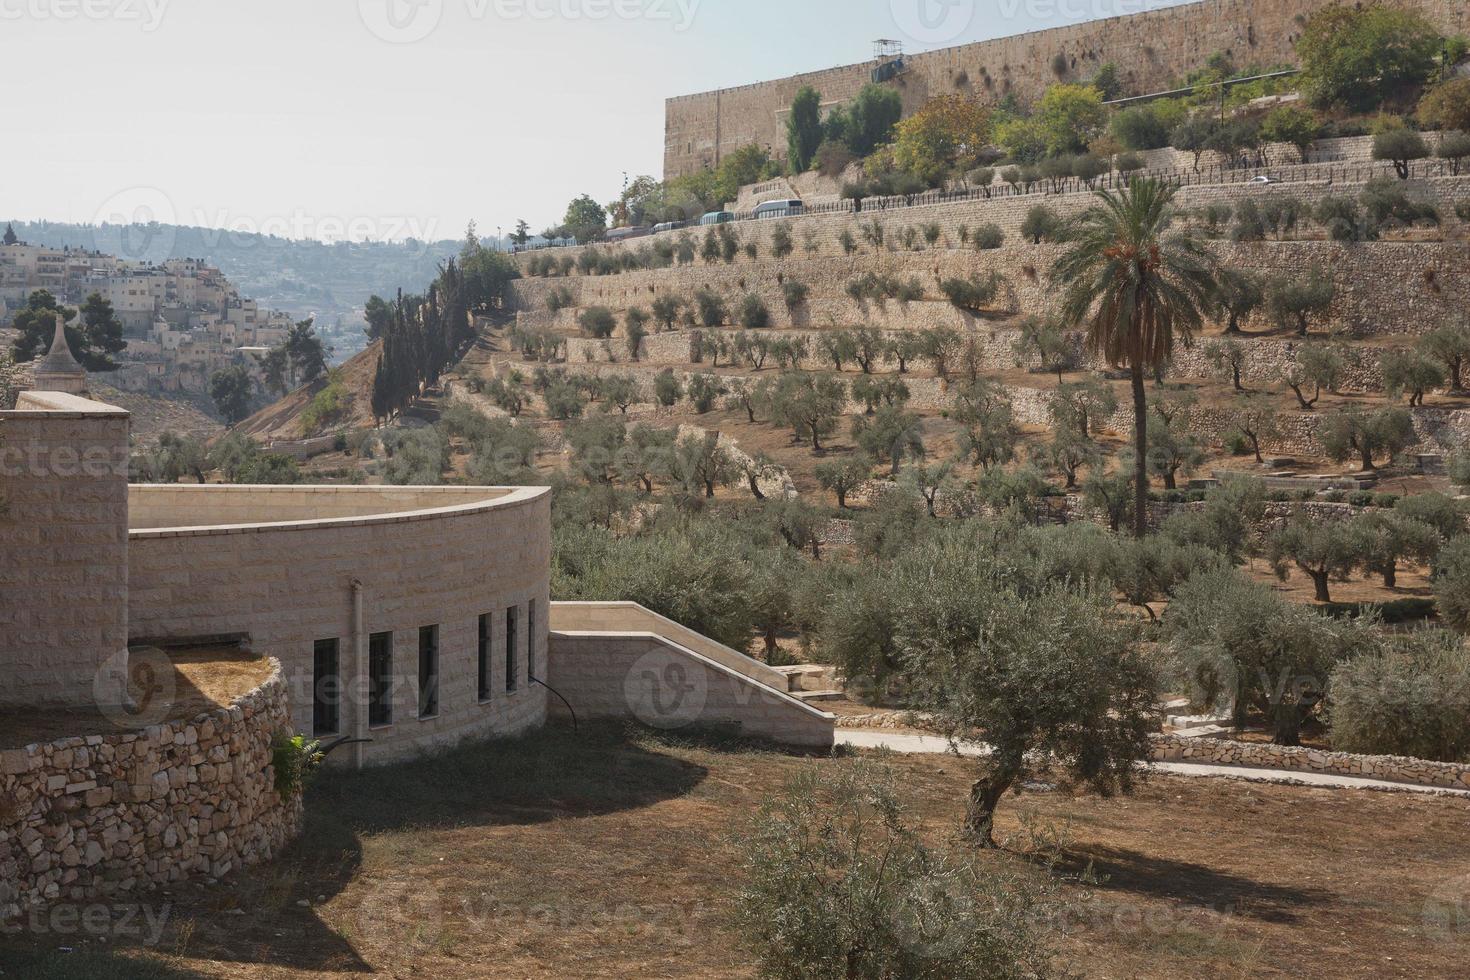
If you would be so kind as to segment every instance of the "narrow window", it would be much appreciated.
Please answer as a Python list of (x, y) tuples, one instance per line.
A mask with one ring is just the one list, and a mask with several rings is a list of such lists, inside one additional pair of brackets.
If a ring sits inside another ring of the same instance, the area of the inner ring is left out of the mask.
[(369, 725), (375, 727), (391, 725), (393, 721), (393, 683), (392, 679), (393, 661), (393, 634), (389, 632), (372, 634), (369, 641)]
[(527, 629), (527, 671), (528, 681), (535, 682), (537, 665), (536, 659), (537, 651), (537, 608), (535, 599), (528, 600)]
[(419, 718), (434, 717), (438, 712), (438, 683), (439, 679), (438, 658), (438, 645), (439, 639), (437, 626), (420, 627), (419, 636)]
[(340, 733), (340, 710), (341, 688), (338, 639), (316, 640), (314, 648), (313, 691), (313, 732), (315, 736), (334, 735)]
[(479, 616), (478, 625), (478, 697), (481, 702), (489, 701), (491, 697), (491, 616), (487, 614)]
[(511, 607), (507, 609), (506, 629), (506, 692), (515, 692), (518, 687), (518, 666), (517, 661), (518, 631), (518, 607)]

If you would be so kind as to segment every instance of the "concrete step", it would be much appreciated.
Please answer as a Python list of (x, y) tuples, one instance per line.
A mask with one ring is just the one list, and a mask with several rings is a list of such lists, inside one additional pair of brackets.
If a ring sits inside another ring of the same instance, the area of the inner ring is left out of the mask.
[(846, 696), (845, 692), (838, 690), (831, 690), (827, 691), (791, 691), (792, 696), (804, 702), (819, 702), (844, 700)]
[(787, 679), (788, 684), (787, 691), (793, 693), (831, 690), (837, 686), (835, 668), (829, 665), (806, 664), (773, 668), (779, 673), (783, 674)]

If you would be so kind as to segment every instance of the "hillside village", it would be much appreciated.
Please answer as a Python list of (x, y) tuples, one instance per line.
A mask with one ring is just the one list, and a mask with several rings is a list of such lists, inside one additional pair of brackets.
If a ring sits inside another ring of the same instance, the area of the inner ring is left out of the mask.
[[(1458, 976), (1470, 907), (1470, 359), (1470, 10), (1437, 0), (1359, 4), (1209, 1), (916, 55), (883, 41), (872, 62), (668, 101), (663, 178), (637, 177), (610, 203), (577, 193), (562, 215), (521, 219), (509, 254), (471, 228), (429, 285), (386, 281), (361, 300), (368, 346), (333, 366), (310, 326), (259, 308), (205, 263), (172, 259), (155, 266), (11, 241), (0, 247), (0, 299), (14, 317), (40, 289), (81, 311), (96, 292), (128, 338), (115, 372), (86, 374), (51, 320), (29, 377), (0, 378), (0, 437), (39, 410), (84, 423), (127, 467), (86, 491), (122, 514), (121, 544), (78, 607), (189, 694), (137, 741), (162, 783), (72, 743), (29, 701), (0, 726), (0, 866), (17, 870), (4, 915), (165, 885), (178, 910), (155, 943), (83, 951), (119, 976), (514, 975), (848, 977)], [(223, 432), (160, 424), (143, 440), (97, 381), (129, 394), (228, 394), (218, 375), (244, 370)], [(40, 975), (74, 976), (33, 928), (0, 952)], [(65, 717), (123, 761), (131, 751), (87, 709)], [(27, 515), (67, 496), (0, 482)], [(19, 658), (17, 691), (59, 683)], [(40, 588), (73, 572), (61, 546)], [(47, 778), (84, 803), (48, 803)], [(77, 541), (116, 537), (82, 522)]]

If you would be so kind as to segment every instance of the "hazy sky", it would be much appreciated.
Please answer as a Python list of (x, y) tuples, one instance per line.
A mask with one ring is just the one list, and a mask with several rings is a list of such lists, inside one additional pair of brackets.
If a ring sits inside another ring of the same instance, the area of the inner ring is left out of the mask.
[(587, 191), (604, 203), (618, 194), (625, 173), (661, 175), (664, 98), (868, 59), (874, 37), (900, 37), (911, 52), (1173, 4), (1174, 0), (0, 0), (0, 103), (7, 146), (0, 183), (0, 219), (98, 221), (152, 214), (159, 220), (314, 238), (455, 238), (473, 217), (486, 236), (524, 216), (536, 230), (559, 218), (571, 196)]

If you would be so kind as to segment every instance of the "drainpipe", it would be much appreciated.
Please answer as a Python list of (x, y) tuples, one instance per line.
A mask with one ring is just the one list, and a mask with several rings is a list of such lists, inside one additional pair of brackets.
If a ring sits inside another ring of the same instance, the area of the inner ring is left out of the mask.
[(364, 628), (364, 604), (365, 586), (361, 580), (355, 578), (351, 581), (352, 597), (352, 639), (355, 661), (354, 682), (351, 688), (354, 692), (352, 707), (353, 717), (353, 737), (360, 740), (352, 746), (354, 768), (360, 770), (364, 768), (369, 715), (368, 701), (370, 696), (368, 638)]

